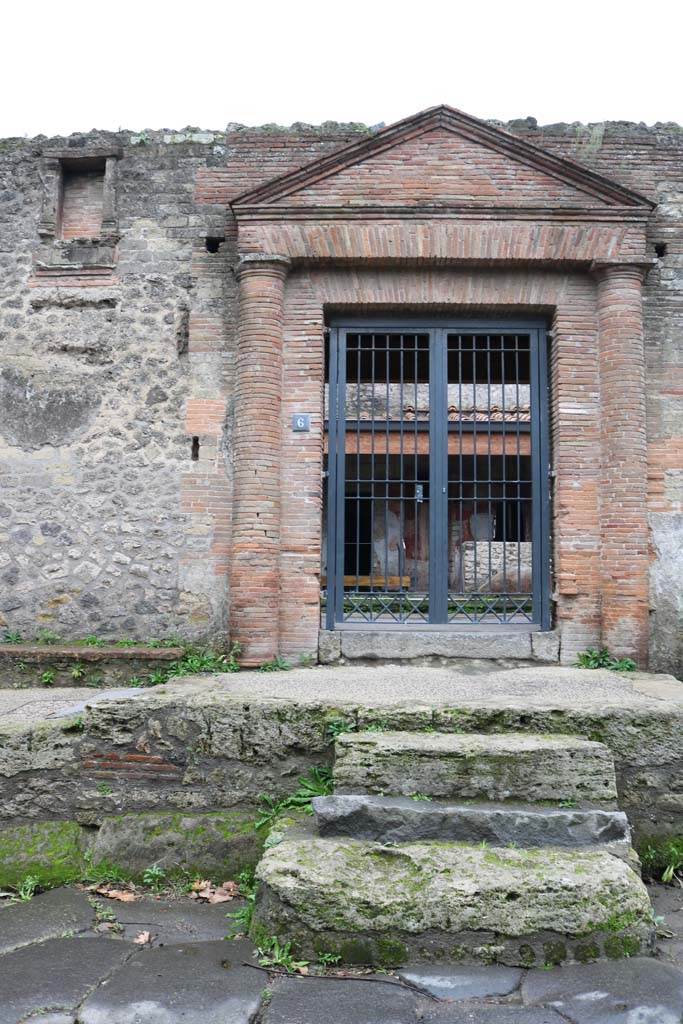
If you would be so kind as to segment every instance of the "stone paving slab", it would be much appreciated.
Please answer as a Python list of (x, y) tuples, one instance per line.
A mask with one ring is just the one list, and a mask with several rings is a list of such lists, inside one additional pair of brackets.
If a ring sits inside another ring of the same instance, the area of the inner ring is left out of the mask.
[(655, 915), (664, 918), (658, 941), (659, 954), (661, 958), (676, 965), (679, 969), (683, 969), (683, 889), (678, 886), (659, 885), (649, 885), (649, 891)]
[[(561, 1017), (555, 1010), (548, 1008), (531, 1008), (509, 1005), (462, 1006), (438, 1007), (422, 1017), (422, 1024), (566, 1024), (566, 1018)], [(638, 1022), (638, 1024), (660, 1024), (654, 1022)]]
[(84, 894), (68, 888), (58, 888), (36, 896), (29, 902), (15, 904), (0, 908), (0, 953), (5, 953), (20, 947), (73, 933), (81, 932), (89, 928), (94, 918), (94, 912)]
[(148, 1024), (154, 1022), (192, 1024), (251, 1024), (260, 1005), (260, 997), (267, 976), (258, 971), (240, 966), (242, 961), (250, 958), (253, 947), (249, 943), (238, 940), (229, 944), (225, 942), (198, 942), (140, 950), (117, 971), (106, 985), (100, 987), (84, 1000), (78, 1015), (79, 1024)]
[(561, 967), (551, 971), (531, 970), (522, 983), (522, 998), (526, 1005), (540, 1004), (556, 1008), (563, 1017), (575, 1024), (680, 1024), (683, 1017), (683, 972), (672, 965), (647, 958), (633, 958), (628, 960)]
[(104, 938), (77, 938), (51, 939), (35, 945), (24, 947), (0, 957), (0, 1024), (17, 1024), (28, 1015), (37, 1011), (74, 1010), (87, 994), (131, 955), (131, 946), (115, 940)]
[[(104, 935), (41, 940), (40, 916), (80, 928), (83, 893), (63, 888), (0, 910), (0, 936), (9, 936), (9, 922), (15, 917), (14, 934), (33, 943), (0, 955), (0, 1024), (239, 1024), (355, 1024), (562, 1024), (679, 1024), (683, 1016), (683, 971), (664, 959), (641, 958), (526, 972), (499, 966), (414, 964), (392, 975), (347, 978), (284, 977), (243, 966), (256, 963), (253, 946), (246, 939), (207, 941), (205, 937), (224, 933), (232, 903), (212, 906), (180, 898), (146, 896), (132, 905), (101, 899), (124, 924), (124, 934), (116, 939)], [(683, 890), (659, 885), (651, 889), (657, 911), (665, 915), (664, 926), (675, 935), (659, 942), (664, 957), (669, 943), (683, 942)], [(140, 931), (156, 929), (155, 948), (140, 948), (131, 941)]]
[(521, 969), (498, 966), (479, 966), (475, 965), (458, 967), (419, 965), (408, 966), (397, 972), (397, 975), (416, 987), (429, 993), (439, 999), (453, 1001), (495, 996), (509, 995), (519, 987), (523, 973)]
[(230, 923), (227, 915), (244, 904), (240, 899), (229, 903), (210, 905), (191, 901), (187, 899), (171, 901), (146, 897), (132, 903), (119, 903), (97, 897), (115, 916), (122, 929), (121, 937), (132, 942), (141, 932), (150, 932), (152, 946), (185, 944), (192, 942), (223, 940), (230, 931)]
[(352, 1024), (415, 1024), (420, 1006), (419, 998), (405, 988), (389, 981), (357, 980), (336, 980), (308, 978), (285, 978), (277, 981), (272, 988), (272, 996), (262, 1016), (262, 1024)]

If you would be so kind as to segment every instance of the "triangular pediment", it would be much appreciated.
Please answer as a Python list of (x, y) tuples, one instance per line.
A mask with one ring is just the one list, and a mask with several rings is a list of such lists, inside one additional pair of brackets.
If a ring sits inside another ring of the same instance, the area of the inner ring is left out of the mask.
[(650, 209), (653, 205), (642, 196), (571, 161), (557, 157), (510, 134), (449, 107), (435, 107), (407, 119), (241, 195), (231, 204), (235, 212), (256, 208), (320, 209), (353, 210), (383, 207), (391, 209), (444, 208), (502, 208), (576, 210), (620, 208)]

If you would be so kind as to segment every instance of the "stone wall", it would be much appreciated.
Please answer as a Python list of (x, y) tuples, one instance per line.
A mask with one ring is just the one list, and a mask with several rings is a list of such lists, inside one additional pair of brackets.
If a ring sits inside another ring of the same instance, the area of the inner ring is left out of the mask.
[[(243, 190), (306, 163), (357, 137), (362, 125), (200, 131), (94, 134), (58, 139), (6, 140), (0, 147), (0, 627), (30, 635), (46, 625), (64, 637), (176, 635), (220, 641), (226, 633), (230, 597), (227, 567), (231, 541), (231, 449), (237, 289), (231, 271), (236, 264), (236, 232), (226, 204)], [(652, 667), (680, 672), (683, 655), (682, 533), (683, 529), (683, 423), (680, 410), (683, 314), (683, 131), (676, 125), (536, 125), (530, 120), (504, 126), (529, 141), (585, 164), (647, 195), (659, 204), (650, 222), (649, 247), (658, 260), (644, 288), (650, 522)], [(115, 228), (108, 220), (109, 246), (93, 247), (89, 239), (45, 237), (45, 203), (57, 153), (115, 153)], [(578, 593), (575, 602), (577, 619), (595, 613)]]

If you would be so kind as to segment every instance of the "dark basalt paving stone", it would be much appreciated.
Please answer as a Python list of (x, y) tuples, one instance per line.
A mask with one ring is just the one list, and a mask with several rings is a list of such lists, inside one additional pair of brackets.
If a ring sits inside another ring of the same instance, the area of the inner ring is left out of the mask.
[(464, 1000), (492, 996), (501, 996), (509, 994), (519, 987), (522, 975), (522, 969), (499, 966), (466, 966), (458, 967), (418, 965), (409, 965), (397, 973), (401, 978), (436, 997), (443, 1000)]
[(124, 904), (98, 897), (103, 904), (114, 913), (118, 922), (123, 928), (120, 936), (132, 942), (140, 932), (149, 931), (151, 935), (151, 944), (155, 946), (185, 944), (192, 942), (222, 940), (230, 932), (230, 923), (226, 915), (242, 905), (241, 901), (210, 905), (185, 899), (173, 900), (144, 897), (136, 902)]
[(325, 1021), (331, 1024), (414, 1024), (418, 1018), (419, 999), (398, 983), (374, 982), (366, 979), (338, 980), (309, 978), (286, 978), (274, 983), (271, 1000), (262, 1015), (262, 1024), (320, 1024)]
[(0, 953), (5, 953), (23, 946), (72, 933), (84, 931), (90, 927), (94, 918), (94, 913), (84, 894), (69, 888), (59, 888), (34, 897), (30, 902), (10, 905), (0, 909)]
[(513, 843), (522, 847), (559, 846), (586, 846), (609, 843), (630, 843), (630, 830), (624, 812), (600, 809), (559, 808), (489, 803), (483, 804), (462, 804), (397, 797), (342, 794), (315, 798), (313, 804), (320, 834), (386, 842), (417, 842), (425, 840), (457, 841), (506, 846)]
[(440, 1007), (422, 1016), (422, 1024), (566, 1024), (566, 1020), (551, 1008), (534, 1008), (511, 1005), (471, 1005)]
[(266, 977), (263, 973), (240, 965), (251, 958), (251, 944), (244, 942), (215, 941), (190, 943), (140, 950), (104, 985), (100, 987), (85, 1000), (79, 1010), (78, 1024), (150, 1024), (157, 1021), (172, 1024), (249, 1024), (257, 1012)]
[(560, 967), (549, 972), (534, 970), (529, 972), (521, 985), (524, 1004), (541, 1004), (555, 1008), (565, 1019), (577, 1024), (680, 1024), (683, 1017), (683, 971), (670, 964), (647, 958), (635, 958), (626, 960)]
[(70, 1017), (56, 1011), (74, 1010), (87, 993), (101, 980), (122, 964), (132, 951), (131, 945), (105, 938), (70, 938), (66, 939), (52, 939), (36, 945), (26, 946), (0, 957), (0, 1024), (17, 1024), (30, 1014), (43, 1010), (43, 1024), (62, 1024), (62, 1020), (69, 1021)]

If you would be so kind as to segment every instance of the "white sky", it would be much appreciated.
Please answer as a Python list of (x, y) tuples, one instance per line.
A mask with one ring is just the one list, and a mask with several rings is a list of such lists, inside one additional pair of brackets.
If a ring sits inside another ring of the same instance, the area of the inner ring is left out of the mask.
[(427, 0), (202, 0), (10, 0), (3, 5), (0, 74), (0, 136), (68, 133), (88, 130), (198, 127), (220, 129), (230, 122), (252, 123), (337, 120), (389, 123), (443, 101), (482, 118), (536, 117), (539, 122), (617, 120), (683, 122), (683, 4), (678, 0), (542, 0), (451, 0), (450, 4)]

